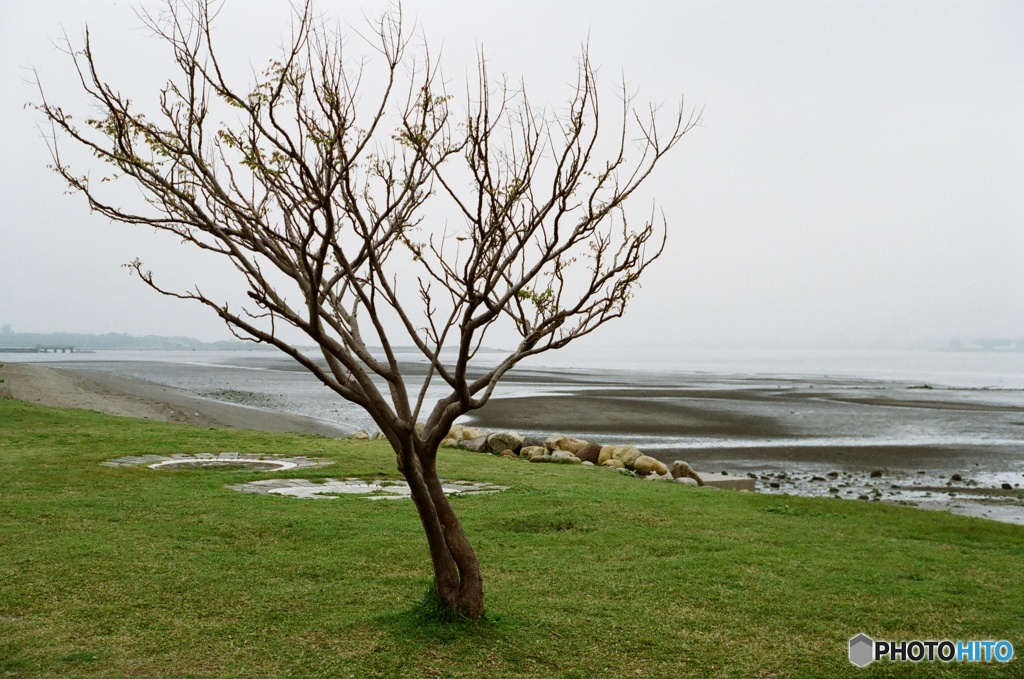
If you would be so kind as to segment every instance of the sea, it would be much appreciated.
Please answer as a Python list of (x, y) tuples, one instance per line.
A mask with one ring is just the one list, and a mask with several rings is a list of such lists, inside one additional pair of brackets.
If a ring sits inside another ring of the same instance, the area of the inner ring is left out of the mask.
[[(494, 426), (542, 436), (551, 433), (544, 417), (545, 404), (579, 409), (579, 424), (561, 422), (560, 432), (603, 443), (630, 443), (666, 461), (684, 458), (708, 468), (757, 477), (764, 492), (860, 497), (880, 492), (869, 472), (886, 473), (885, 493), (896, 501), (926, 505), (942, 495), (942, 507), (954, 510), (965, 495), (956, 488), (946, 494), (939, 491), (961, 475), (981, 489), (1024, 489), (1024, 352), (998, 351), (695, 349), (660, 348), (628, 353), (598, 349), (551, 353), (516, 367), (496, 389), (491, 401), (524, 405), (522, 411), (507, 408), (487, 421)], [(107, 372), (183, 389), (204, 397), (314, 417), (348, 429), (374, 431), (373, 421), (358, 407), (343, 400), (288, 357), (274, 350), (260, 348), (243, 350), (119, 351), (57, 354), (0, 354), (0, 360)], [(993, 508), (992, 498), (977, 498), (961, 512), (1024, 524), (1024, 499), (1011, 497), (1009, 505)], [(398, 352), (415, 388), (425, 373), (425, 361), (412, 350)], [(695, 414), (722, 420), (723, 428), (691, 426)], [(427, 387), (426, 404), (447, 393), (436, 381)], [(479, 358), (484, 367), (501, 359), (501, 353), (483, 351)], [(830, 483), (835, 474), (846, 474), (848, 483)], [(525, 417), (531, 402), (537, 418)], [(904, 491), (914, 485), (929, 490)]]

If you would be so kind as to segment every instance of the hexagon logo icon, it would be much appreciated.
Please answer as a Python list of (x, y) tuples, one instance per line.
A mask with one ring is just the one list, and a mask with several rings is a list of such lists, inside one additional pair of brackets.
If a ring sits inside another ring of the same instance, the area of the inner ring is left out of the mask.
[(857, 667), (865, 667), (873, 661), (873, 653), (874, 641), (862, 632), (849, 640), (849, 661)]

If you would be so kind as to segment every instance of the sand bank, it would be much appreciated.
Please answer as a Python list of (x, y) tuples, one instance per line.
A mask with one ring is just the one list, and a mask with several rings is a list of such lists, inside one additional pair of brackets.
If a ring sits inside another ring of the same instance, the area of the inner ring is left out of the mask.
[(290, 432), (342, 437), (352, 433), (348, 428), (305, 416), (222, 402), (202, 397), (180, 389), (97, 371), (55, 368), (23, 363), (7, 363), (0, 366), (0, 397), (8, 398), (60, 408), (78, 408), (112, 415), (216, 427), (238, 428), (274, 432)]

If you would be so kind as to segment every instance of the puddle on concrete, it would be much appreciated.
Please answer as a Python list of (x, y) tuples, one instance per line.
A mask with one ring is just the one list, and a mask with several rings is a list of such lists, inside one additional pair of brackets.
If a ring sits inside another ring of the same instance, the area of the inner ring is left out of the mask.
[(175, 454), (170, 456), (151, 455), (129, 456), (101, 463), (105, 466), (121, 467), (126, 466), (146, 466), (151, 469), (164, 470), (211, 469), (226, 471), (241, 471), (270, 472), (301, 468), (311, 468), (333, 464), (333, 461), (313, 459), (303, 456), (286, 457), (277, 455), (230, 452), (218, 453)]
[[(308, 499), (335, 499), (344, 495), (359, 495), (371, 500), (388, 499), (392, 500), (410, 498), (411, 491), (407, 483), (401, 480), (375, 480), (371, 481), (355, 478), (349, 478), (341, 480), (328, 478), (319, 483), (304, 479), (283, 479), (261, 480), (243, 484), (226, 486), (228, 489), (244, 492), (278, 495)], [(499, 492), (508, 488), (493, 484), (442, 480), (442, 487), (447, 495), (472, 495)]]

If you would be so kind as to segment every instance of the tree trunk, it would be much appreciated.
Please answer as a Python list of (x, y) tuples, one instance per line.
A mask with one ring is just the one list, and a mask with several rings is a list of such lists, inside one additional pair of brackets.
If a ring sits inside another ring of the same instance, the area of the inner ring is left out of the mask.
[(465, 617), (480, 618), (484, 611), (482, 576), (476, 554), (467, 539), (461, 525), (444, 493), (433, 461), (423, 465), (414, 453), (405, 459), (411, 461), (403, 471), (412, 491), (412, 496), (427, 537), (434, 572), (436, 593), (452, 610)]

